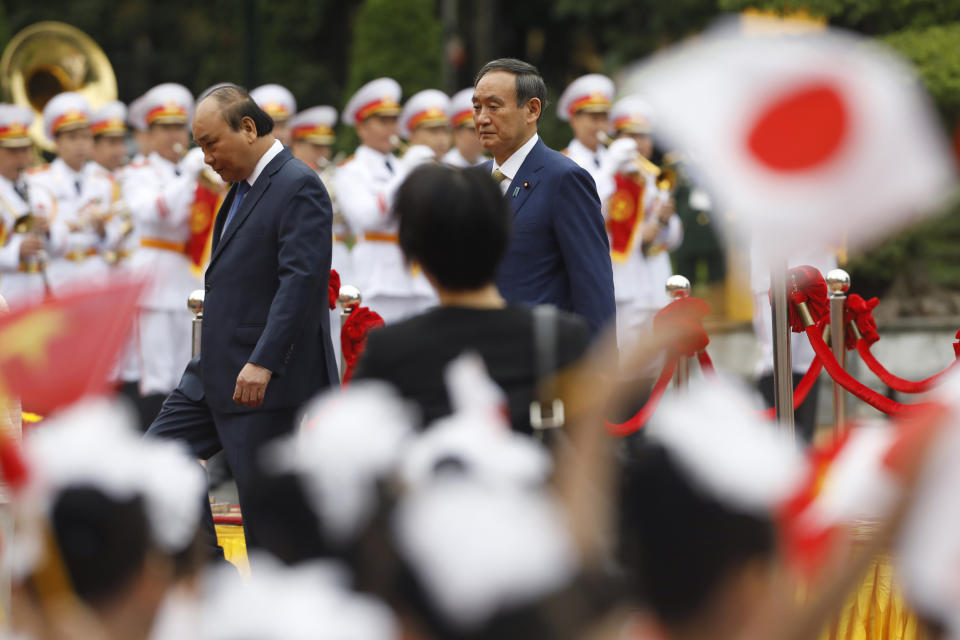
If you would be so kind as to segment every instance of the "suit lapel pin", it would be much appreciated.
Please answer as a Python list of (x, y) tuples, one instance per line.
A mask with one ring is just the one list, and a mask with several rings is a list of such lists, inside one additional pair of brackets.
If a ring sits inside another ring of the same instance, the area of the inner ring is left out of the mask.
[(523, 184), (523, 188), (525, 189), (529, 189), (530, 187), (530, 183), (527, 181), (526, 180)]
[(516, 198), (519, 192), (520, 188), (521, 187), (516, 187), (513, 193), (513, 195), (512, 197)]

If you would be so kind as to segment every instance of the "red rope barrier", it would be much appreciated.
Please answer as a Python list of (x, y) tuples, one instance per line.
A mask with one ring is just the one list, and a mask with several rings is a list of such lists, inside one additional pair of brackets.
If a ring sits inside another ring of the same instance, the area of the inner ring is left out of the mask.
[[(877, 298), (865, 300), (857, 294), (851, 294), (846, 301), (844, 313), (845, 325), (853, 323), (860, 335), (851, 339), (848, 330), (847, 348), (855, 348), (868, 368), (889, 387), (903, 393), (915, 394), (928, 391), (939, 383), (941, 378), (954, 368), (956, 361), (942, 371), (927, 378), (919, 381), (908, 380), (897, 376), (888, 371), (873, 355), (869, 348), (881, 338), (876, 330), (877, 325), (872, 312), (879, 302)], [(958, 344), (954, 343), (955, 357), (958, 352)], [(960, 338), (960, 330), (955, 337)]]
[(906, 380), (891, 373), (873, 356), (868, 343), (863, 340), (859, 340), (856, 345), (857, 351), (861, 358), (871, 371), (888, 386), (897, 391), (911, 394), (922, 393), (930, 390), (940, 382), (941, 378), (952, 371), (957, 362), (952, 363), (944, 370), (925, 379), (917, 381)]
[(896, 415), (912, 409), (915, 405), (905, 405), (885, 397), (862, 384), (854, 378), (840, 366), (822, 337), (822, 330), (817, 323), (806, 327), (805, 331), (812, 346), (817, 356), (822, 362), (831, 378), (842, 386), (853, 395), (882, 412), (891, 415)]
[(644, 427), (656, 409), (673, 375), (677, 361), (677, 355), (669, 356), (653, 389), (650, 396), (644, 405), (634, 417), (622, 423), (605, 422), (606, 429), (608, 434), (615, 437), (624, 437), (635, 433)]

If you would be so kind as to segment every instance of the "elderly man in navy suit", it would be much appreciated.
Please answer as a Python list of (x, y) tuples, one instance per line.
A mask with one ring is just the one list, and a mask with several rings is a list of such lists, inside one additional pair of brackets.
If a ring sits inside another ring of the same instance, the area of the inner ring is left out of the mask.
[[(270, 541), (284, 537), (273, 518), (263, 517), (260, 506), (273, 500), (262, 493), (259, 453), (267, 442), (292, 431), (298, 407), (320, 390), (339, 381), (330, 337), (327, 293), (331, 254), (331, 201), (315, 171), (295, 158), (271, 134), (273, 122), (240, 86), (220, 84), (204, 94), (198, 102), (193, 124), (194, 138), (203, 151), (205, 162), (232, 186), (216, 218), (210, 261), (205, 274), (205, 302), (201, 354), (190, 362), (178, 387), (168, 397), (147, 435), (183, 440), (200, 460), (223, 449), (237, 483), (248, 547), (272, 547)], [(207, 531), (213, 535), (213, 525), (207, 504)]]
[(595, 183), (590, 174), (564, 155), (548, 148), (537, 136), (537, 124), (545, 103), (546, 87), (535, 66), (516, 59), (499, 59), (487, 63), (476, 75), (473, 100), (475, 127), (483, 147), (493, 155), (491, 172), (514, 211), (513, 237), (496, 282), (501, 294), (508, 302), (531, 304), (548, 303), (583, 316), (595, 334), (615, 319), (615, 305), (609, 244)]

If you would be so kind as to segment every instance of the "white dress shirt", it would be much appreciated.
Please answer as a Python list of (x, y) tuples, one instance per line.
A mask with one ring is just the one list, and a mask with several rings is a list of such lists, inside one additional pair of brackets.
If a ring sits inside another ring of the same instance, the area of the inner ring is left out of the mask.
[(533, 136), (511, 155), (505, 161), (502, 165), (498, 165), (497, 161), (494, 159), (491, 173), (498, 169), (507, 179), (501, 181), (499, 185), (501, 192), (505, 195), (511, 183), (528, 155), (539, 139), (538, 135), (534, 132)]
[(270, 161), (274, 158), (283, 150), (283, 146), (280, 141), (275, 139), (273, 143), (264, 153), (260, 158), (253, 171), (245, 180), (251, 188), (254, 184)]

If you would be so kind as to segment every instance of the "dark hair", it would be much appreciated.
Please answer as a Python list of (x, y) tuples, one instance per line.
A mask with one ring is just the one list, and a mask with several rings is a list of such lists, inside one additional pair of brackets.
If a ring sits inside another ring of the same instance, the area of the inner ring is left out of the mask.
[(142, 498), (138, 495), (123, 501), (109, 497), (100, 490), (89, 486), (77, 486), (62, 490), (57, 497), (52, 512), (52, 526), (63, 561), (76, 594), (88, 604), (96, 605), (108, 602), (121, 594), (124, 589), (142, 570), (148, 551), (151, 547), (149, 527)]
[(501, 58), (486, 63), (475, 76), (474, 83), (474, 88), (483, 76), (491, 72), (500, 71), (511, 73), (515, 75), (515, 89), (517, 106), (521, 107), (533, 98), (539, 99), (541, 106), (541, 116), (548, 106), (546, 85), (538, 70), (534, 65), (515, 58)]
[(399, 217), (399, 243), (408, 261), (417, 261), (443, 287), (457, 291), (478, 289), (493, 282), (500, 262), (504, 255), (510, 238), (510, 211), (497, 185), (486, 171), (474, 167), (462, 170), (435, 164), (429, 164), (416, 168), (398, 189), (393, 208), (394, 214)]
[(242, 118), (250, 117), (254, 122), (258, 138), (268, 134), (273, 130), (274, 121), (264, 110), (260, 108), (243, 87), (230, 83), (222, 83), (213, 86), (203, 92), (197, 101), (197, 105), (208, 97), (214, 99), (220, 107), (221, 115), (233, 131), (240, 131)]
[(638, 445), (633, 456), (624, 466), (621, 487), (620, 514), (620, 553), (623, 564), (637, 590), (636, 595), (667, 625), (679, 624), (701, 614), (704, 606), (729, 577), (751, 560), (772, 558), (776, 546), (772, 518), (734, 509), (695, 486), (662, 445), (647, 442)]

